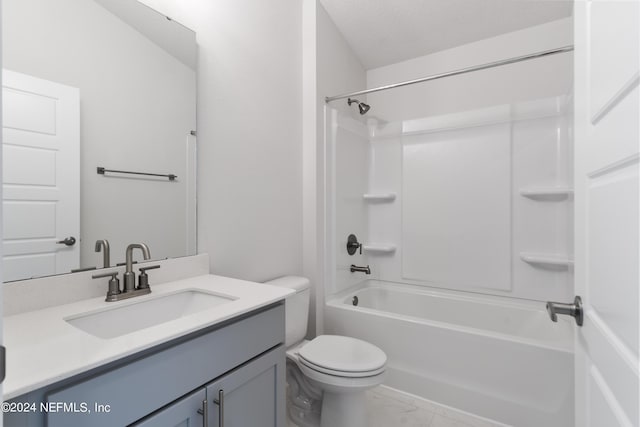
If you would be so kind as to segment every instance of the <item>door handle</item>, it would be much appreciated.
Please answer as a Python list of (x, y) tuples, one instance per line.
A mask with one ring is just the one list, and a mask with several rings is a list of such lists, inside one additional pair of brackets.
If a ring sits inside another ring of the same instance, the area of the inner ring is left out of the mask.
[(71, 236), (66, 238), (63, 240), (55, 242), (58, 244), (63, 244), (67, 246), (73, 246), (76, 242), (76, 241), (75, 237)]
[(576, 296), (573, 304), (560, 303), (556, 302), (547, 302), (546, 307), (548, 313), (550, 318), (553, 322), (557, 322), (557, 315), (568, 315), (574, 317), (577, 325), (579, 326), (583, 326), (583, 310), (581, 298), (580, 296)]
[(218, 394), (218, 398), (213, 400), (213, 402), (219, 406), (218, 421), (218, 427), (224, 427), (224, 392), (223, 390), (219, 390)]
[(197, 413), (203, 416), (203, 427), (208, 427), (208, 403), (206, 399), (202, 401), (202, 408), (197, 410)]

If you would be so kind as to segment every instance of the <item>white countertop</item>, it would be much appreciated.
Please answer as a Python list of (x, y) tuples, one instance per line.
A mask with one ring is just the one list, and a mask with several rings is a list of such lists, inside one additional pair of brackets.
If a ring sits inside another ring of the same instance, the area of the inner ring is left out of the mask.
[[(4, 400), (8, 400), (122, 358), (268, 305), (283, 299), (294, 291), (289, 289), (212, 275), (204, 275), (151, 286), (151, 294), (117, 302), (104, 302), (104, 296), (10, 316), (4, 318), (4, 342), (7, 349), (6, 379), (3, 384)], [(102, 309), (138, 303), (143, 300), (186, 289), (205, 291), (229, 296), (237, 299), (224, 304), (164, 323), (114, 338), (102, 339), (89, 334), (67, 323), (64, 319), (71, 316)]]

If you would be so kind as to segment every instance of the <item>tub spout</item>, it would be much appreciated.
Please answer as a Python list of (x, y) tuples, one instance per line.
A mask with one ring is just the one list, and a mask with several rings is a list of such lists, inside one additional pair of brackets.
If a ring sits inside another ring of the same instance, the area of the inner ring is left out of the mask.
[(365, 266), (367, 267), (357, 266), (352, 264), (350, 267), (350, 271), (353, 273), (354, 272), (363, 272), (368, 275), (372, 274), (371, 273), (371, 272), (369, 265)]

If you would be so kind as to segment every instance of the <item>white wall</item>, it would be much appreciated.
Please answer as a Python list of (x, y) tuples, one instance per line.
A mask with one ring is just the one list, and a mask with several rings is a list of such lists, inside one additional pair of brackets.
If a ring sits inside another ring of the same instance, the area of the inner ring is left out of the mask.
[[(569, 93), (572, 82), (572, 54), (565, 53), (505, 66), (408, 86), (371, 94), (368, 99), (372, 107), (369, 116), (391, 121), (404, 120), (475, 109), (495, 105), (515, 103), (528, 99), (537, 99)], [(468, 44), (429, 55), (367, 71), (367, 87), (371, 88), (445, 72), (572, 44), (572, 22), (571, 17)]]
[[(366, 85), (366, 72), (318, 0), (305, 0), (303, 20), (304, 113), (303, 122), (304, 132), (303, 169), (303, 274), (311, 279), (314, 286), (310, 313), (309, 336), (322, 333), (322, 321), (324, 298), (325, 264), (325, 202), (324, 198), (325, 182), (325, 97), (346, 91), (364, 89)], [(351, 115), (356, 107), (348, 107), (345, 102), (334, 106), (342, 111)]]
[(233, 277), (261, 281), (287, 274), (302, 274), (302, 31), (302, 3), (295, 0), (275, 0), (267, 2), (259, 0), (189, 0), (185, 1), (144, 0), (144, 2), (196, 31), (199, 48), (198, 83), (198, 252), (209, 252), (212, 272)]
[[(112, 263), (124, 261), (126, 245), (133, 242), (146, 242), (154, 259), (186, 255), (187, 157), (186, 145), (190, 130), (195, 129), (195, 72), (93, 1), (79, 0), (3, 0), (3, 31), (5, 36), (3, 47), (4, 66), (8, 69), (79, 88), (81, 101), (81, 266), (102, 266), (102, 254), (94, 253), (94, 242), (99, 239), (110, 240)], [(96, 173), (96, 166), (126, 170), (178, 174), (178, 181), (107, 178)]]
[[(323, 108), (326, 104), (325, 97), (347, 92), (358, 91), (366, 88), (366, 71), (337, 28), (322, 5), (318, 0), (317, 5), (317, 87), (318, 123), (322, 124), (324, 120)], [(356, 105), (348, 106), (346, 100), (331, 102), (331, 107), (337, 109), (351, 117), (359, 118)], [(324, 128), (320, 126), (318, 137), (321, 142), (324, 133)], [(367, 101), (364, 96), (361, 101)]]
[[(4, 313), (4, 293), (0, 286), (0, 319), (3, 319)], [(3, 52), (2, 45), (2, 25), (0, 24), (0, 70), (2, 69), (3, 63), (2, 57)], [(2, 227), (3, 213), (0, 208), (0, 241), (4, 235), (4, 231)], [(0, 91), (0, 130), (2, 127), (2, 91)], [(4, 345), (3, 332), (3, 328), (0, 328), (0, 345)], [(0, 173), (0, 199), (2, 199), (2, 177), (2, 173)], [(0, 262), (0, 283), (2, 283), (3, 272), (2, 269), (2, 265)], [(2, 172), (2, 154), (0, 151), (0, 172)], [(2, 8), (0, 4), (0, 23), (2, 22)], [(3, 420), (0, 416), (0, 427), (3, 427)], [(3, 387), (0, 382), (0, 395), (3, 391)], [(2, 257), (2, 247), (0, 247), (0, 257)], [(1, 87), (2, 79), (0, 75), (0, 85)], [(2, 320), (0, 320), (0, 326), (2, 326)]]

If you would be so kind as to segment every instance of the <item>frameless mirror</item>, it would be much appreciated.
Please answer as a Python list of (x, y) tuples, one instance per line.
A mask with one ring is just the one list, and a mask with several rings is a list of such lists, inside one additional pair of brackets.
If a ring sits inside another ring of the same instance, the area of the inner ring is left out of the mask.
[[(154, 259), (191, 255), (196, 253), (195, 205), (196, 45), (194, 32), (134, 0), (3, 0), (2, 23), (3, 111), (3, 280), (9, 281), (114, 265), (124, 261), (126, 246), (131, 243), (147, 243)], [(105, 240), (109, 242), (110, 258), (105, 256)]]

